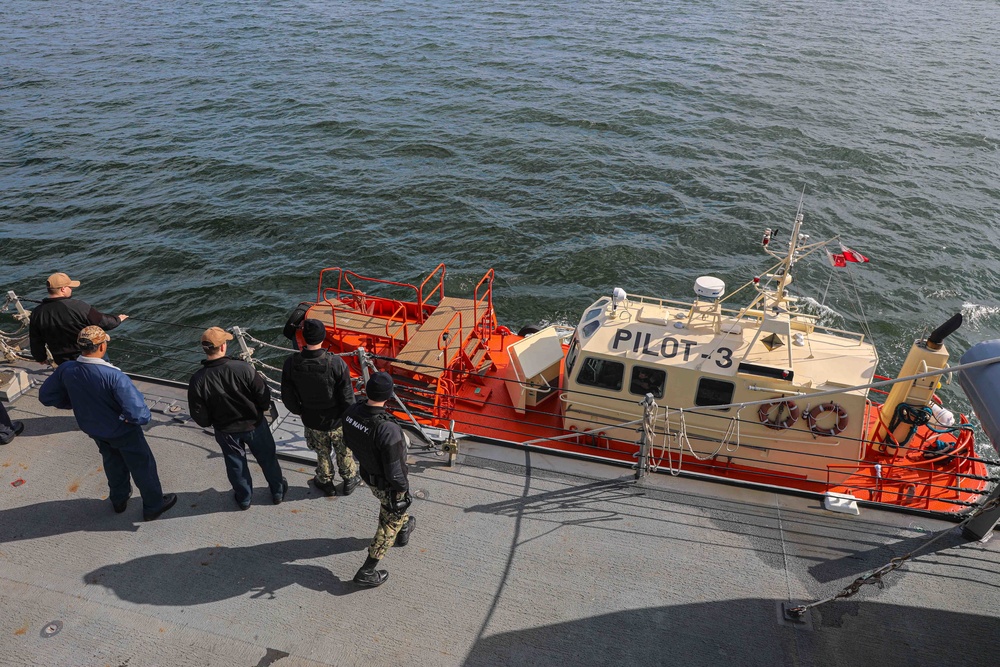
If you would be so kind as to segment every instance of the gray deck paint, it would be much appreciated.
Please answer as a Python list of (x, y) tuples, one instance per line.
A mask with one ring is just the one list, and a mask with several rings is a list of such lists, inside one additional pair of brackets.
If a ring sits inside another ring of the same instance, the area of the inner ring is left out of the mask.
[[(254, 504), (248, 512), (237, 512), (216, 443), (203, 429), (156, 412), (148, 434), (166, 491), (179, 494), (179, 504), (157, 522), (143, 523), (137, 494), (124, 515), (112, 513), (97, 448), (77, 428), (70, 413), (39, 406), (36, 387), (11, 405), (12, 417), (26, 422), (26, 432), (0, 451), (0, 665), (258, 666), (327, 665), (980, 665), (995, 662), (1000, 634), (1000, 540), (967, 544), (948, 522), (863, 509), (860, 517), (828, 513), (817, 500), (660, 475), (637, 485), (624, 470), (550, 456), (469, 445), (453, 469), (432, 454), (413, 454), (410, 481), (421, 497), (411, 508), (419, 523), (408, 547), (392, 549), (383, 562), (391, 577), (382, 588), (361, 591), (350, 583), (376, 525), (377, 503), (363, 486), (348, 498), (322, 498), (306, 484), (313, 471), (307, 462), (282, 461), (291, 486), (285, 504), (273, 506), (256, 465)], [(811, 613), (808, 628), (780, 622), (780, 602), (826, 597), (865, 571), (917, 547), (936, 530), (949, 533), (926, 554), (887, 577), (885, 590), (868, 587), (849, 601), (837, 601)], [(185, 403), (183, 390), (140, 382), (150, 401)], [(52, 637), (41, 636), (51, 620), (63, 625)], [(29, 367), (35, 380), (45, 377), (36, 365)]]

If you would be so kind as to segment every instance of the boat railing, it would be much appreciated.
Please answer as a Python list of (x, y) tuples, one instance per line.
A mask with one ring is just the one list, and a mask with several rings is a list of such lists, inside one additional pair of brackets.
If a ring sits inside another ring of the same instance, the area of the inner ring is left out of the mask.
[[(439, 358), (443, 357), (444, 361), (442, 365), (447, 368), (452, 361), (450, 352), (451, 346), (457, 342), (458, 348), (460, 352), (465, 344), (465, 332), (462, 315), (462, 311), (456, 311), (442, 329), (437, 339), (437, 348), (439, 351)], [(452, 325), (457, 322), (458, 328), (457, 334), (452, 331)]]
[(456, 383), (451, 379), (443, 375), (438, 381), (437, 386), (437, 390), (434, 399), (434, 414), (443, 421), (450, 415), (456, 404), (457, 398), (457, 390)]
[[(438, 304), (445, 298), (444, 287), (444, 280), (446, 272), (445, 263), (441, 263), (435, 267), (421, 283), (417, 291), (418, 301), (417, 301), (419, 321), (422, 323), (429, 313), (424, 313), (425, 305), (429, 306), (429, 300), (437, 293), (437, 300), (434, 305)], [(437, 278), (437, 282), (429, 292), (426, 291), (427, 285), (434, 279), (437, 274), (441, 275)]]
[[(420, 290), (415, 286), (410, 284), (367, 277), (338, 267), (323, 269), (320, 273), (317, 294), (317, 301), (328, 301), (331, 294), (341, 301), (355, 305), (357, 310), (371, 314), (375, 312), (394, 312), (394, 303), (405, 303), (405, 299), (396, 299), (369, 293), (374, 288), (400, 288), (406, 293), (413, 292), (413, 302), (417, 308), (416, 316), (421, 323), (426, 316), (423, 312)], [(324, 281), (334, 282), (335, 287), (324, 287)], [(329, 279), (326, 274), (332, 274), (335, 278)], [(382, 308), (376, 307), (378, 303)]]
[[(493, 314), (492, 289), (495, 272), (491, 267), (477, 284), (474, 290), (473, 315), (474, 322), (473, 326), (482, 338), (488, 338), (493, 332), (495, 318)], [(483, 289), (483, 293), (480, 297), (480, 289)]]
[[(848, 489), (854, 493), (867, 491), (868, 499), (860, 498), (869, 502), (884, 503), (914, 507), (919, 504), (922, 509), (930, 510), (932, 500), (941, 500), (930, 493), (930, 489), (941, 486), (940, 481), (935, 483), (934, 478), (937, 472), (930, 468), (914, 468), (910, 466), (898, 466), (890, 463), (882, 464), (881, 474), (861, 473), (856, 466), (848, 464), (827, 464), (827, 489), (831, 488), (830, 473), (835, 469), (855, 470), (848, 476), (869, 480), (865, 485), (855, 484), (838, 484), (833, 486)], [(915, 492), (918, 484), (924, 486), (929, 492), (916, 496)], [(909, 476), (893, 476), (896, 469), (909, 473)], [(895, 501), (885, 499), (887, 495), (896, 496)]]
[(590, 414), (603, 416), (612, 415), (625, 418), (625, 421), (633, 420), (642, 414), (641, 410), (637, 411), (628, 411), (611, 408), (606, 404), (602, 405), (589, 403), (579, 399), (579, 393), (564, 391), (558, 398), (567, 405), (566, 409), (573, 408), (574, 410), (579, 407), (587, 408), (594, 411)]
[[(387, 320), (386, 325), (386, 334), (389, 340), (392, 355), (397, 354), (405, 345), (409, 340), (409, 329), (405, 314), (406, 310), (404, 304), (400, 303)], [(390, 329), (391, 325), (396, 322), (396, 315), (399, 315), (398, 326), (394, 329)]]
[[(856, 338), (859, 345), (865, 341), (865, 334), (816, 324), (817, 316), (804, 313), (793, 313), (792, 328), (797, 329), (796, 324), (811, 331), (815, 330), (824, 333), (841, 337)], [(671, 308), (686, 311), (691, 309), (692, 303), (674, 299), (630, 294), (627, 299), (629, 305), (633, 307), (640, 305), (654, 305), (664, 309)], [(748, 309), (742, 309), (720, 306), (719, 313), (723, 316), (741, 323), (752, 323), (759, 325), (765, 318), (764, 310)], [(807, 323), (802, 320), (812, 320)]]

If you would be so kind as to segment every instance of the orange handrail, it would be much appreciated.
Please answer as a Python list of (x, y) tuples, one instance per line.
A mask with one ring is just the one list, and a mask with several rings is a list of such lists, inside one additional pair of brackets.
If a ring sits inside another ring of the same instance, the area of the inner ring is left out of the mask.
[[(424, 306), (428, 299), (433, 296), (435, 292), (439, 292), (438, 302), (444, 299), (444, 281), (446, 270), (444, 263), (440, 263), (421, 283), (417, 291), (417, 316), (421, 324), (424, 320)], [(440, 270), (440, 276), (438, 282), (430, 292), (425, 295), (425, 287)]]
[[(414, 291), (414, 303), (421, 303), (420, 293), (417, 287), (411, 284), (404, 283), (373, 278), (361, 275), (355, 272), (345, 270), (339, 267), (332, 267), (321, 270), (318, 283), (317, 292), (317, 301), (323, 301), (324, 288), (323, 290), (324, 275), (328, 273), (337, 272), (336, 289), (337, 293), (352, 292), (358, 292), (351, 280), (352, 277), (359, 281), (403, 288)], [(344, 290), (344, 282), (351, 288), (348, 290)]]
[(437, 345), (437, 349), (443, 353), (445, 358), (444, 365), (447, 366), (449, 362), (449, 356), (448, 351), (455, 338), (450, 332), (450, 328), (456, 319), (458, 320), (459, 338), (459, 350), (465, 345), (465, 337), (461, 311), (456, 311), (443, 328), (438, 337)]
[[(396, 309), (388, 319), (386, 323), (386, 334), (390, 341), (390, 345), (394, 345), (397, 339), (396, 337), (401, 329), (403, 333), (402, 341), (405, 346), (409, 339), (409, 334), (405, 314), (405, 307), (401, 302)], [(398, 313), (402, 313), (400, 316), (400, 326), (391, 332), (389, 328), (391, 323), (395, 321), (395, 318)], [(393, 349), (394, 355), (397, 351)]]
[[(493, 316), (492, 287), (495, 274), (494, 269), (490, 268), (475, 287), (474, 292), (473, 312), (474, 316), (474, 328), (481, 331), (484, 338), (492, 333)], [(486, 288), (482, 299), (479, 295), (480, 289), (486, 282)], [(483, 314), (479, 314), (479, 308), (480, 304), (484, 304)]]

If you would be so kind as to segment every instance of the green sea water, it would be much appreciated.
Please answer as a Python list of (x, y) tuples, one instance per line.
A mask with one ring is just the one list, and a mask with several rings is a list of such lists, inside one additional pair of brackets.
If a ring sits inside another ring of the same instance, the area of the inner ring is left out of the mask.
[(75, 294), (106, 311), (136, 316), (120, 328), (111, 353), (127, 369), (185, 380), (197, 366), (199, 327), (244, 326), (261, 339), (276, 343), (287, 311), (314, 293), (319, 269), (336, 265), (377, 277), (413, 283), (444, 261), (448, 293), (465, 297), (488, 268), (496, 269), (495, 300), (501, 322), (514, 329), (535, 322), (575, 323), (584, 307), (616, 286), (641, 294), (686, 299), (697, 277), (711, 273), (735, 289), (770, 265), (759, 244), (764, 227), (788, 230), (804, 189), (805, 230), (815, 241), (837, 236), (872, 262), (836, 272), (821, 254), (800, 264), (793, 288), (829, 326), (858, 330), (865, 318), (883, 357), (881, 372), (894, 375), (912, 340), (960, 311), (967, 322), (949, 342), (956, 356), (974, 342), (1000, 337), (998, 214), (1000, 191), (999, 51), (993, 45), (1000, 6), (992, 2), (718, 1), (380, 2), (244, 1), (142, 3), (100, 0), (84, 3), (7, 0), (0, 13), (0, 287), (40, 300), (47, 274), (63, 270), (84, 283)]

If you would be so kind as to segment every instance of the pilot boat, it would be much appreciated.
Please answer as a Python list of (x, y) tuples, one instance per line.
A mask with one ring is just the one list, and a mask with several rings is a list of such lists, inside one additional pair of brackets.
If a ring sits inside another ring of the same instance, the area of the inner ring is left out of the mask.
[[(338, 267), (321, 270), (315, 300), (299, 304), (290, 317), (284, 333), (302, 344), (298, 323), (307, 316), (326, 323), (326, 348), (346, 358), (359, 387), (374, 369), (394, 376), (397, 392), (389, 407), (430, 446), (440, 446), (453, 456), (462, 438), (591, 459), (647, 472), (682, 474), (824, 496), (852, 506), (868, 503), (944, 515), (962, 515), (988, 490), (990, 481), (985, 461), (976, 453), (974, 432), (967, 417), (947, 411), (936, 394), (950, 358), (943, 340), (961, 324), (960, 314), (911, 346), (896, 380), (875, 373), (880, 356), (866, 335), (822, 326), (788, 290), (797, 263), (821, 250), (842, 264), (844, 259), (802, 233), (801, 205), (784, 251), (776, 252), (776, 234), (766, 230), (761, 247), (777, 262), (728, 296), (723, 281), (708, 275), (697, 279), (691, 301), (632, 295), (619, 288), (586, 307), (576, 327), (525, 328), (516, 333), (499, 323), (493, 302), (494, 271), (489, 269), (468, 296), (445, 294), (446, 267), (441, 263), (417, 285), (366, 276)], [(734, 296), (745, 293), (748, 303), (740, 308), (727, 305)]]

